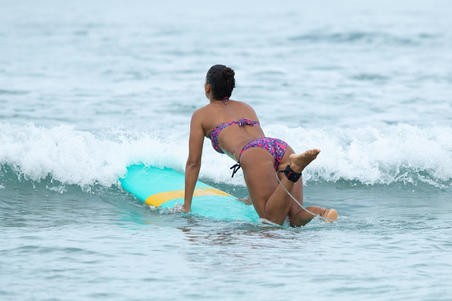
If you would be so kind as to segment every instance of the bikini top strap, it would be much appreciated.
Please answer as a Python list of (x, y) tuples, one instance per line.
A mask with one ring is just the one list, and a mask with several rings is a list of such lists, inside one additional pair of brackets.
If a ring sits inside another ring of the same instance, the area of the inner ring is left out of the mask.
[(244, 125), (254, 126), (255, 124), (259, 124), (259, 122), (257, 121), (250, 120), (245, 118), (241, 118), (240, 120), (234, 122), (236, 123), (241, 127), (246, 126)]
[(224, 153), (220, 147), (219, 148), (219, 143), (218, 139), (220, 134), (223, 129), (229, 126), (234, 124), (238, 124), (241, 128), (242, 127), (246, 125), (253, 126), (256, 124), (259, 124), (259, 122), (251, 120), (249, 120), (245, 118), (241, 118), (240, 120), (236, 121), (232, 121), (223, 123), (219, 125), (212, 130), (210, 134), (210, 137), (212, 145), (215, 150), (220, 153)]
[(240, 162), (237, 162), (237, 163), (230, 167), (230, 168), (232, 171), (231, 179), (233, 176), (234, 178), (234, 176), (238, 171), (241, 167)]

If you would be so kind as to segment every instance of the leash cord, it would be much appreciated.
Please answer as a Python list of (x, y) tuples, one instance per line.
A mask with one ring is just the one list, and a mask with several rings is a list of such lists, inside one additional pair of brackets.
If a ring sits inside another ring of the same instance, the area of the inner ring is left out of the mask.
[(277, 181), (278, 181), (280, 186), (281, 186), (294, 202), (304, 210), (315, 217), (319, 216), (322, 218), (331, 222), (332, 222), (336, 221), (327, 217), (322, 216), (319, 214), (314, 213), (306, 208), (292, 195), (282, 183), (278, 176), (278, 174), (277, 172), (275, 173), (276, 177)]

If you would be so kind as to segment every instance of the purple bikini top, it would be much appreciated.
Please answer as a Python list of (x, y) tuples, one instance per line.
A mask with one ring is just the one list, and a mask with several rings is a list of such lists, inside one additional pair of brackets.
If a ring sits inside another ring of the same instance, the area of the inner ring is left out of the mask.
[(244, 118), (239, 119), (241, 120), (236, 121), (232, 121), (223, 123), (214, 128), (211, 132), (210, 135), (211, 142), (213, 147), (216, 151), (220, 153), (224, 153), (222, 149), (219, 147), (219, 143), (218, 139), (220, 134), (223, 129), (229, 126), (234, 124), (238, 124), (240, 128), (246, 125), (253, 126), (256, 124), (260, 124), (259, 123), (258, 121), (249, 120)]

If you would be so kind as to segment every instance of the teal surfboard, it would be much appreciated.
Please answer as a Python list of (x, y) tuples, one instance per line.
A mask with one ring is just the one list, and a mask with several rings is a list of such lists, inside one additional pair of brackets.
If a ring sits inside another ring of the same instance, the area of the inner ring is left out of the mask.
[[(185, 179), (183, 174), (172, 169), (147, 166), (141, 164), (129, 166), (124, 177), (120, 179), (123, 189), (129, 192), (141, 201), (153, 206), (161, 208), (171, 208), (178, 204), (183, 204)], [(232, 221), (256, 222), (260, 219), (252, 205), (247, 205), (225, 192), (199, 181), (196, 185), (191, 208), (191, 214), (217, 220)]]

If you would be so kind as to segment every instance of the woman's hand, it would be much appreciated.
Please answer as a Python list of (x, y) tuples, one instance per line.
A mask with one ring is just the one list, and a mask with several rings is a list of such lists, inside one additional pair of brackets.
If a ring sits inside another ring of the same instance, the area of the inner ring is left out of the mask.
[(183, 204), (182, 207), (182, 211), (181, 212), (188, 213), (192, 210), (188, 208), (188, 210)]
[(190, 209), (187, 210), (183, 204), (177, 203), (172, 209), (171, 207), (171, 212), (174, 213), (186, 213), (190, 212)]

